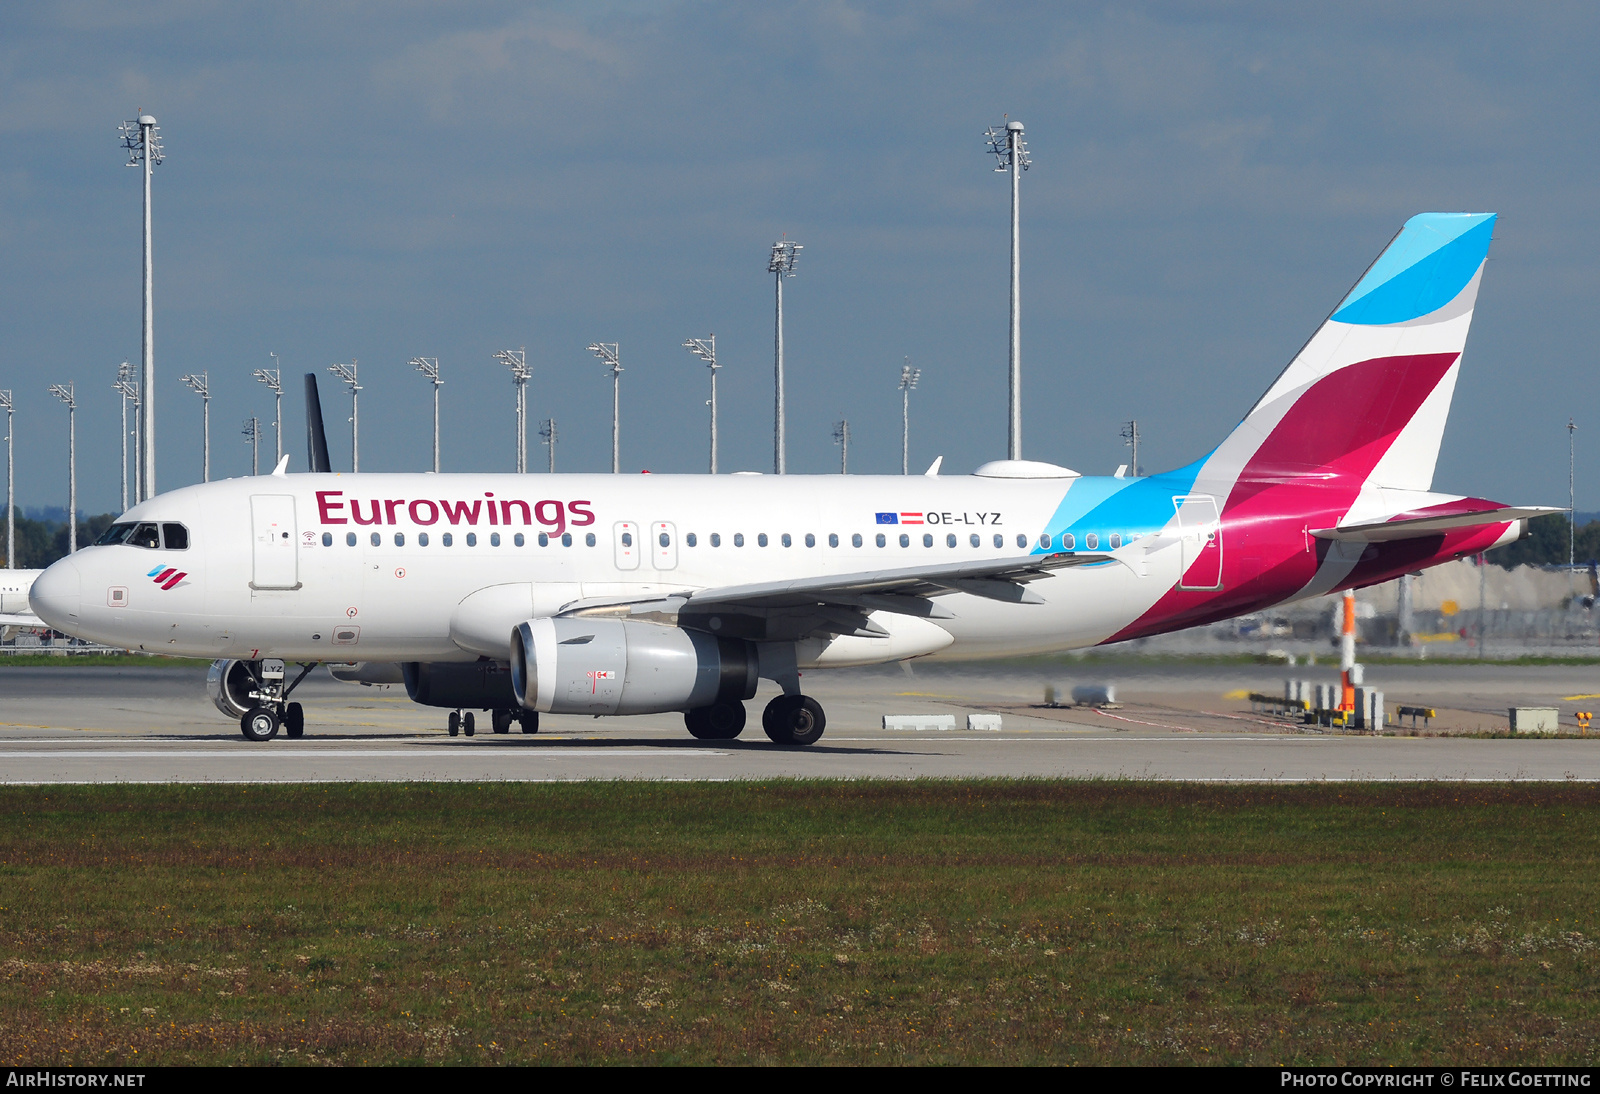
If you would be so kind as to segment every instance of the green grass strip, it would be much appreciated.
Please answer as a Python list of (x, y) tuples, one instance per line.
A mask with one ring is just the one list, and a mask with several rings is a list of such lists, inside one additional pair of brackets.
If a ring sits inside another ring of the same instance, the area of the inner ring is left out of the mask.
[(6, 1064), (555, 1063), (1589, 1064), (1597, 1057), (1599, 791), (1577, 783), (1239, 786), (1069, 781), (806, 782), (0, 788), (0, 1051)]

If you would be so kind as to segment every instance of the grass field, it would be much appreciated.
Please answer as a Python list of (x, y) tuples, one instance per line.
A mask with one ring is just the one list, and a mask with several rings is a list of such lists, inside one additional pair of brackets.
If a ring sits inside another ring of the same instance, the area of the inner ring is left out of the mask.
[(876, 783), (421, 785), (5, 788), (0, 794), (0, 1051), (8, 1064), (504, 1062), (1143, 1063), (1594, 1063), (1600, 1031), (1596, 912), (1600, 793), (1583, 785), (1217, 786), (1042, 781)]

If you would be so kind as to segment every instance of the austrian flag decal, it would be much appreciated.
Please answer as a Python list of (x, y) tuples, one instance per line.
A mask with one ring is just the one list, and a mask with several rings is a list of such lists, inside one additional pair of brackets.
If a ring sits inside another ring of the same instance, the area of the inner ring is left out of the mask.
[(186, 572), (169, 567), (158, 566), (147, 574), (155, 584), (167, 591), (188, 583), (183, 580), (188, 576)]

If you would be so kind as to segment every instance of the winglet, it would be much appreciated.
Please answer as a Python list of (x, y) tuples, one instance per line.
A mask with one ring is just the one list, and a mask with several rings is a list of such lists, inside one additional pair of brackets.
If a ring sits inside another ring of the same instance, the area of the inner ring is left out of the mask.
[(941, 455), (936, 458), (924, 474), (927, 477), (938, 477), (942, 464), (943, 456)]
[(271, 474), (278, 477), (285, 477), (286, 471), (289, 459), (289, 455), (285, 453), (278, 462), (274, 470)]

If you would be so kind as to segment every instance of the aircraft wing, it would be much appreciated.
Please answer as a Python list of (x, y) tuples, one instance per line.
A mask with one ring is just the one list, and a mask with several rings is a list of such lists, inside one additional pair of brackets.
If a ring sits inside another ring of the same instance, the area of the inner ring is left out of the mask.
[(13, 614), (9, 613), (0, 613), (0, 626), (13, 627), (29, 627), (41, 629), (47, 629), (48, 625), (41, 621), (37, 616), (30, 613)]
[(1313, 530), (1311, 534), (1319, 539), (1370, 542), (1383, 542), (1425, 537), (1456, 529), (1489, 525), (1566, 511), (1560, 508), (1535, 506), (1513, 507), (1484, 503), (1490, 507), (1432, 514), (1425, 510), (1399, 514), (1387, 519)]
[(1109, 553), (1063, 552), (1052, 554), (886, 569), (781, 581), (717, 587), (644, 598), (589, 598), (564, 605), (560, 615), (621, 614), (689, 619), (710, 614), (751, 617), (765, 621), (763, 637), (771, 639), (826, 633), (882, 633), (866, 616), (875, 610), (934, 619), (955, 617), (931, 598), (959, 591), (1009, 603), (1042, 603), (1042, 599), (1025, 585), (1060, 569), (1114, 561)]

